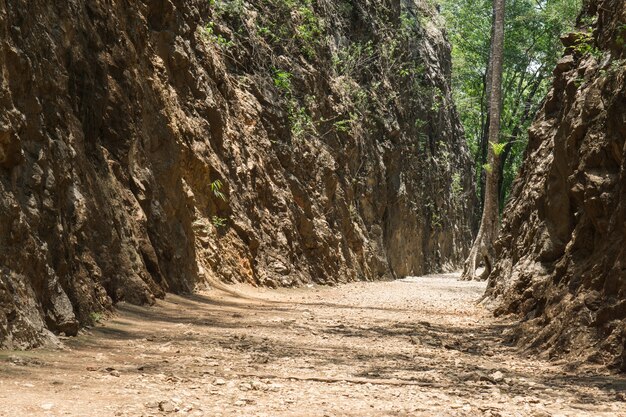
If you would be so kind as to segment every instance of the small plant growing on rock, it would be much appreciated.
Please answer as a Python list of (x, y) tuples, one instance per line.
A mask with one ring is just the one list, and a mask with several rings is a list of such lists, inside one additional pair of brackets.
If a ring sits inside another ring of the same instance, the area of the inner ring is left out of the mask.
[(214, 22), (209, 22), (203, 29), (202, 33), (206, 39), (207, 39), (211, 42), (216, 44), (222, 48), (228, 49), (233, 45), (233, 41), (226, 38), (220, 34), (216, 34), (214, 27)]
[[(217, 179), (217, 180), (210, 182), (210, 186), (211, 192), (215, 198), (223, 201), (227, 201), (226, 195), (222, 192), (223, 184), (221, 180)], [(211, 222), (215, 228), (220, 227), (225, 227), (227, 223), (227, 219), (216, 215), (211, 217)]]
[(241, 15), (244, 11), (244, 5), (243, 0), (209, 0), (209, 5), (212, 10), (217, 16), (236, 17)]
[(302, 137), (303, 134), (307, 132), (315, 132), (315, 128), (311, 117), (305, 108), (299, 105), (299, 103), (295, 99), (289, 100), (288, 107), (289, 119), (293, 136), (297, 138)]
[(98, 312), (91, 312), (89, 316), (92, 323), (92, 324), (96, 324), (102, 321), (103, 317), (102, 313)]
[(273, 80), (275, 87), (276, 87), (286, 93), (290, 93), (292, 88), (291, 82), (292, 74), (286, 71), (274, 68), (273, 73)]
[(353, 125), (357, 122), (358, 118), (357, 114), (355, 113), (350, 113), (350, 117), (345, 119), (339, 120), (333, 123), (334, 128), (338, 132), (344, 133), (348, 133), (352, 131), (352, 129)]
[(212, 182), (211, 181), (210, 187), (212, 192), (214, 196), (224, 201), (226, 201), (226, 197), (225, 196), (221, 190), (223, 186), (223, 184), (219, 179)]
[(211, 223), (212, 221), (213, 226), (217, 228), (221, 227), (225, 227), (227, 224), (227, 220), (228, 219), (217, 216), (212, 216)]
[(323, 28), (322, 24), (313, 11), (312, 7), (309, 5), (298, 7), (298, 13), (301, 19), (301, 24), (295, 27), (297, 37), (302, 45), (301, 47), (302, 53), (311, 59), (316, 57), (315, 48), (320, 42), (319, 40), (322, 36), (323, 32)]
[(601, 57), (602, 53), (594, 44), (594, 40), (592, 32), (581, 32), (576, 35), (576, 41), (573, 47), (573, 50), (583, 56), (590, 55), (597, 59)]

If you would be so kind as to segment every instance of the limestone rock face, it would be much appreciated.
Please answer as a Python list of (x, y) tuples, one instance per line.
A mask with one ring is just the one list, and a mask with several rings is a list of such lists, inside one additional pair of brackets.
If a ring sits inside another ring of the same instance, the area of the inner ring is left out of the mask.
[(520, 341), (527, 346), (546, 348), (551, 355), (568, 355), (573, 358), (608, 364), (626, 371), (626, 25), (626, 3), (620, 0), (587, 1), (578, 32), (564, 37), (567, 55), (556, 65), (554, 85), (530, 131), (530, 142), (523, 167), (505, 214), (500, 240), (497, 244), (498, 261), (490, 278), (489, 293), (497, 300), (499, 314), (511, 312), (521, 315), (525, 322), (519, 333)]
[(269, 286), (290, 286), (310, 282), (329, 283), (390, 278), (459, 266), (469, 245), (474, 208), (472, 170), (449, 89), (450, 51), (431, 6), (411, 1), (328, 1), (154, 0), (144, 1), (65, 0), (37, 1), (15, 0), (0, 3), (0, 346), (26, 348), (52, 340), (52, 333), (76, 334), (80, 326), (91, 322), (92, 313), (107, 310), (114, 302), (150, 303), (167, 292), (189, 292), (206, 283), (241, 282)]

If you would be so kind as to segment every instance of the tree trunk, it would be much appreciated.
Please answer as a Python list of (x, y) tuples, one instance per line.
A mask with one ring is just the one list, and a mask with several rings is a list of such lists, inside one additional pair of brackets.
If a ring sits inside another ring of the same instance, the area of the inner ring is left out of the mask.
[[(483, 100), (481, 100), (481, 134), (479, 142), (479, 161), (481, 167), (487, 163), (489, 145), (488, 144), (491, 111), (490, 107), (492, 83), (492, 74), (493, 68), (492, 63), (494, 47), (494, 37), (496, 20), (494, 7), (492, 14), (492, 20), (491, 35), (489, 53), (487, 59), (485, 75), (483, 78), (484, 82), (483, 91), (483, 98), (486, 102), (483, 107)], [(478, 188), (480, 193), (479, 208), (479, 213), (483, 213), (485, 199), (486, 177), (485, 172), (480, 172)]]
[(504, 28), (505, 0), (494, 0), (494, 27), (492, 43), (491, 76), (491, 83), (489, 105), (489, 167), (486, 171), (486, 180), (484, 206), (479, 231), (465, 263), (462, 279), (467, 280), (477, 279), (476, 271), (482, 261), (486, 270), (478, 277), (485, 280), (491, 271), (493, 258), (493, 245), (497, 236), (499, 224), (499, 196), (498, 183), (500, 158), (496, 153), (493, 145), (499, 143), (500, 123), (501, 116), (503, 57), (504, 43)]

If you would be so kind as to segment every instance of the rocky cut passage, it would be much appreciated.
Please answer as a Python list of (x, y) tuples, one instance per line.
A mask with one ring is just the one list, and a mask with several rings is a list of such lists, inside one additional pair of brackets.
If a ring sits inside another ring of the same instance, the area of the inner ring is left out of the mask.
[(588, 360), (626, 371), (626, 36), (626, 3), (621, 0), (587, 1), (580, 19), (578, 31), (563, 38), (567, 51), (556, 67), (554, 85), (530, 132), (530, 142), (523, 167), (505, 216), (500, 240), (497, 245), (498, 261), (490, 280), (489, 291), (499, 302), (498, 313), (514, 312), (525, 319), (518, 336), (525, 346), (546, 348), (550, 355), (567, 355), (578, 360)]
[(269, 0), (258, 2), (199, 0), (104, 1), (100, 0), (15, 1), (0, 3), (0, 347), (27, 348), (52, 339), (48, 330), (70, 334), (116, 302), (150, 303), (168, 291), (186, 292), (207, 281), (247, 282), (267, 286), (290, 286), (312, 281), (321, 283), (387, 278), (458, 266), (468, 245), (473, 205), (472, 172), (449, 89), (449, 45), (435, 23), (435, 11), (421, 2), (393, 0), (382, 1)]
[(242, 285), (185, 296), (171, 295), (150, 308), (121, 303), (112, 319), (66, 341), (71, 351), (40, 349), (23, 352), (0, 352), (0, 417), (80, 416), (85, 417), (161, 417), (165, 416), (272, 417), (626, 417), (626, 380), (593, 367), (573, 372), (532, 355), (525, 359), (515, 347), (506, 346), (502, 340), (512, 323), (498, 319), (474, 301), (484, 293), (485, 282), (460, 282), (457, 275), (438, 275), (383, 282), (358, 282), (330, 287), (317, 286), (272, 290)]

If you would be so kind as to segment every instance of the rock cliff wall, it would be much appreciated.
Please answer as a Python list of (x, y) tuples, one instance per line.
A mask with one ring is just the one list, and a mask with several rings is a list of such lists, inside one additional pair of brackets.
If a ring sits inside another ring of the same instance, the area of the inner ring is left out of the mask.
[(498, 260), (487, 290), (498, 302), (497, 314), (514, 312), (525, 320), (516, 336), (525, 346), (544, 349), (551, 355), (567, 355), (574, 360), (590, 360), (626, 371), (626, 3), (622, 0), (590, 0), (585, 2), (577, 32), (562, 38), (567, 50), (555, 69), (555, 80), (544, 106), (530, 130), (530, 141), (524, 164), (505, 214), (500, 240), (497, 245)]
[(241, 0), (0, 0), (0, 347), (26, 348), (52, 339), (52, 332), (71, 334), (115, 302), (150, 303), (167, 292), (187, 292), (207, 282), (248, 282), (256, 285), (277, 286), (391, 278), (458, 266), (469, 244), (473, 202), (472, 170), (449, 90), (450, 50), (430, 6), (412, 1)]

